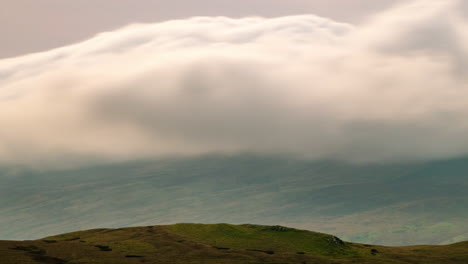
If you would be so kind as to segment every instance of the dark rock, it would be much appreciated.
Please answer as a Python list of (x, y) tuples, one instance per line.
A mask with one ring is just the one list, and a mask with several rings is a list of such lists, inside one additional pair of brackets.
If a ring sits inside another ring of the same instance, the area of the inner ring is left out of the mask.
[(94, 246), (98, 248), (102, 251), (112, 251), (112, 250), (109, 246), (99, 245)]

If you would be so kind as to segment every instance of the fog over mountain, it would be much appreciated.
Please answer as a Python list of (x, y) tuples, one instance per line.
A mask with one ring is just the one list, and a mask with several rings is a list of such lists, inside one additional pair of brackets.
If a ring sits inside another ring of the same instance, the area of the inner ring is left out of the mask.
[(153, 24), (134, 24), (112, 32), (102, 33), (91, 39), (77, 44), (49, 51), (0, 61), (0, 160), (3, 165), (56, 166), (104, 161), (120, 161), (163, 156), (247, 152), (263, 154), (288, 154), (309, 159), (331, 159), (355, 162), (376, 162), (402, 160), (426, 160), (459, 156), (468, 153), (467, 133), (468, 89), (466, 81), (468, 28), (460, 1), (411, 1), (411, 2), (380, 14), (365, 24), (355, 26), (312, 15), (289, 16), (274, 18), (251, 17), (239, 19), (223, 17), (198, 17)]
[[(116, 0), (110, 10), (100, 11), (109, 0), (70, 2), (66, 8), (57, 0), (46, 0), (27, 6), (28, 0), (19, 0), (10, 6), (37, 7), (37, 14), (58, 14), (62, 23), (45, 28), (48, 33), (60, 28), (50, 41), (62, 44), (60, 35), (82, 36), (79, 29), (101, 31), (112, 21), (133, 21), (122, 28), (98, 34), (84, 41), (43, 52), (0, 60), (0, 239), (35, 239), (59, 233), (104, 227), (108, 228), (185, 222), (282, 225), (332, 234), (346, 241), (390, 245), (445, 244), (468, 240), (468, 143), (466, 139), (468, 132), (468, 1), (456, 0), (315, 1), (251, 0), (251, 7), (227, 0), (191, 2), (179, 9), (180, 1), (144, 1), (133, 10), (142, 20), (132, 19), (123, 10), (127, 0)], [(157, 2), (164, 2), (168, 12), (155, 23), (140, 23), (148, 13), (137, 11)], [(5, 17), (0, 9), (0, 21), (33, 21), (38, 18), (6, 8), (12, 13)], [(66, 24), (88, 7), (95, 7), (84, 25), (75, 27)], [(19, 36), (22, 28), (0, 22), (0, 35)], [(295, 15), (309, 2), (316, 12)], [(44, 42), (42, 36), (30, 45), (37, 51)], [(103, 14), (101, 23), (94, 24), (96, 11)], [(64, 8), (70, 12), (72, 6), (77, 12), (68, 19)], [(54, 16), (45, 16), (43, 23), (52, 23)], [(4, 27), (19, 34), (5, 34)], [(6, 43), (0, 51), (12, 51)], [(392, 2), (399, 3), (392, 8), (384, 8)], [(17, 20), (8, 19), (11, 14), (17, 14)]]

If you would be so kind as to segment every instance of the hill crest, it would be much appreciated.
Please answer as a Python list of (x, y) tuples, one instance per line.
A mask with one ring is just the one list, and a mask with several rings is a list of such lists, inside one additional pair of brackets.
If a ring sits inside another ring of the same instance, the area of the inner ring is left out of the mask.
[(215, 224), (176, 224), (169, 225), (107, 229), (96, 229), (63, 234), (32, 241), (0, 241), (0, 264), (62, 264), (71, 263), (92, 264), (115, 263), (217, 263), (248, 263), (252, 264), (265, 263), (296, 263), (300, 264), (321, 263), (360, 263), (365, 264), (392, 263), (396, 264), (415, 263), (434, 263), (459, 264), (468, 262), (468, 241), (446, 246), (430, 246), (386, 247), (345, 242), (332, 235), (279, 226)]

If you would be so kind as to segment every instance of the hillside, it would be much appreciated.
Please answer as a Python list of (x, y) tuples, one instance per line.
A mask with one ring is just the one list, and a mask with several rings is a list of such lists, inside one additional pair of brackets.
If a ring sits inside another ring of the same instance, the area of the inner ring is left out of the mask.
[(386, 247), (357, 244), (344, 242), (334, 236), (279, 226), (239, 225), (219, 224), (210, 225), (192, 224), (176, 224), (178, 225), (140, 227), (117, 229), (100, 229), (70, 233), (46, 238), (34, 241), (0, 241), (0, 264), (54, 264), (79, 263), (83, 264), (106, 263), (211, 263), (219, 264), (224, 263), (236, 264), (283, 263), (313, 264), (342, 263), (402, 264), (407, 263), (416, 264), (445, 263), (443, 264), (468, 263), (468, 242), (444, 246)]
[(349, 164), (328, 161), (314, 162), (276, 157), (238, 155), (234, 156), (211, 156), (182, 159), (172, 159), (111, 164), (81, 169), (66, 169), (54, 171), (33, 172), (4, 169), (0, 171), (0, 238), (11, 240), (36, 239), (49, 235), (99, 227), (112, 228), (186, 222), (211, 223), (227, 222), (236, 224), (251, 223), (277, 224), (333, 234), (349, 241), (362, 243), (392, 245), (433, 244), (447, 244), (468, 240), (468, 168), (468, 159), (456, 159), (423, 163), (374, 165)]

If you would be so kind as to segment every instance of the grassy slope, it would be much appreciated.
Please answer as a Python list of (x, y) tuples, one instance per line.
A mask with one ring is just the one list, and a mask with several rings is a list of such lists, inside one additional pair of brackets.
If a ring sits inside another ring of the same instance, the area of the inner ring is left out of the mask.
[(87, 263), (91, 264), (140, 263), (207, 263), (220, 264), (224, 263), (241, 264), (269, 263), (328, 264), (336, 263), (389, 264), (424, 264), (439, 263), (450, 264), (461, 263), (466, 264), (468, 260), (468, 242), (443, 246), (387, 247), (345, 243), (330, 235), (276, 226), (238, 225), (218, 224), (214, 225), (178, 224), (179, 225), (140, 227), (120, 229), (99, 229), (65, 234), (34, 241), (0, 241), (0, 264), (44, 264)]
[(206, 157), (190, 159), (126, 163), (76, 170), (9, 174), (0, 170), (0, 239), (34, 239), (53, 233), (61, 233), (92, 228), (134, 226), (188, 222), (213, 223), (221, 222), (240, 223), (248, 222), (285, 225), (334, 234), (351, 241), (392, 245), (451, 243), (468, 239), (467, 211), (468, 203), (468, 161), (463, 159), (416, 164), (369, 165), (362, 166), (328, 162), (310, 162), (272, 157), (259, 157), (248, 155), (227, 157)]
[(171, 232), (192, 239), (198, 242), (211, 245), (222, 248), (251, 249), (279, 252), (294, 252), (294, 251), (311, 253), (318, 255), (349, 255), (354, 253), (349, 248), (338, 246), (342, 241), (330, 235), (319, 233), (277, 226), (241, 225), (217, 224), (208, 225), (198, 224), (178, 224), (164, 227)]

